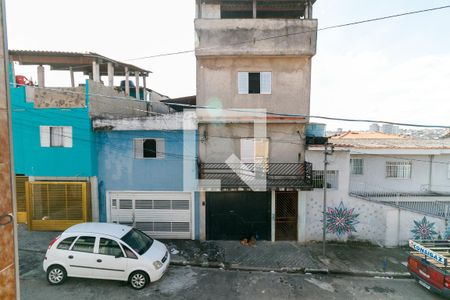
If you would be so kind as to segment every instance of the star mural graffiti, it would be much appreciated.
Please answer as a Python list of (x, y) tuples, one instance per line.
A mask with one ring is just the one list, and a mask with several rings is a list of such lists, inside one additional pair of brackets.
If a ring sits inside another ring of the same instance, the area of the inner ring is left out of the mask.
[(415, 239), (429, 240), (434, 239), (434, 238), (437, 234), (438, 233), (434, 230), (435, 228), (435, 223), (433, 222), (429, 222), (425, 216), (424, 216), (422, 220), (418, 221), (414, 220), (414, 227), (411, 231), (413, 234)]
[(354, 208), (350, 209), (345, 207), (342, 201), (341, 201), (338, 207), (328, 207), (326, 213), (326, 226), (327, 232), (335, 234), (338, 236), (349, 235), (353, 232), (357, 232), (355, 225), (359, 223), (357, 219), (359, 215), (354, 213)]

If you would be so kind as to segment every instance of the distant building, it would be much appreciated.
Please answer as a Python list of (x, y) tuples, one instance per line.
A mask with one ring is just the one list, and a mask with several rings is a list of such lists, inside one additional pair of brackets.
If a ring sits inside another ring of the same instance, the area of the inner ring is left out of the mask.
[(396, 134), (396, 135), (400, 134), (400, 130), (399, 126), (393, 126), (392, 134)]
[(381, 133), (382, 132), (386, 134), (393, 134), (394, 129), (392, 128), (395, 127), (391, 124), (383, 124), (381, 129)]
[(379, 132), (380, 130), (380, 126), (376, 123), (374, 123), (370, 125), (369, 130), (369, 131), (374, 132)]

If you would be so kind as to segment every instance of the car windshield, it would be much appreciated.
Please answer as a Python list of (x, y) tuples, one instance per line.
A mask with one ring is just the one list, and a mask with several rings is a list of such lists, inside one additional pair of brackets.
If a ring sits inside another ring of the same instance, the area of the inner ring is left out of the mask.
[(133, 228), (124, 236), (120, 239), (128, 245), (140, 255), (144, 254), (151, 246), (153, 242), (153, 239), (141, 231), (134, 228)]

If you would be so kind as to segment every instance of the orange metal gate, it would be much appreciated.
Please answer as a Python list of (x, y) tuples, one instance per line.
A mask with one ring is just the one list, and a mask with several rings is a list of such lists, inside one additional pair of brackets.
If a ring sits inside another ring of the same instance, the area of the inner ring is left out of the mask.
[(49, 230), (62, 231), (75, 224), (90, 221), (90, 201), (89, 184), (86, 182), (55, 182), (38, 181), (34, 182), (27, 182), (26, 187), (28, 219), (28, 226), (30, 230)]

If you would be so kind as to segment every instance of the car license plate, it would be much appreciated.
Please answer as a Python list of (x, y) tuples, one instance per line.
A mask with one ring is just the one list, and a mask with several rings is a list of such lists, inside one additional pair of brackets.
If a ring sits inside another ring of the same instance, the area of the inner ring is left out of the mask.
[(424, 282), (420, 280), (417, 282), (420, 282), (418, 283), (424, 287), (429, 290), (430, 289), (430, 285), (429, 285)]

